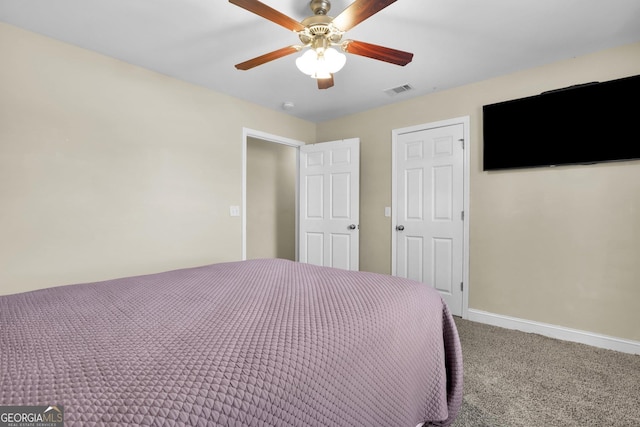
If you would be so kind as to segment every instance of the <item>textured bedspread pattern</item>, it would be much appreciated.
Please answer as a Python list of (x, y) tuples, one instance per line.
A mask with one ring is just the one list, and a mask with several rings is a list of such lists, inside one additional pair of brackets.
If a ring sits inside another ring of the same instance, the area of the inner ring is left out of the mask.
[(366, 426), (414, 427), (423, 421), (449, 426), (459, 411), (462, 395), (462, 363), (457, 331), (445, 304), (436, 292), (424, 284), (389, 276), (324, 268), (282, 260), (259, 260), (220, 264), (102, 282), (58, 287), (0, 297), (0, 405), (63, 405), (66, 426), (84, 425), (255, 426)]

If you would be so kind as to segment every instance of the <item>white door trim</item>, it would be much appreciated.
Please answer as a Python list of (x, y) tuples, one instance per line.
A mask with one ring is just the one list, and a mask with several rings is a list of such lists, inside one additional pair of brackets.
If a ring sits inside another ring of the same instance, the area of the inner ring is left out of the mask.
[[(246, 234), (247, 220), (246, 214), (247, 192), (247, 151), (248, 139), (251, 137), (268, 142), (277, 143), (297, 148), (296, 161), (296, 176), (298, 175), (299, 147), (305, 145), (305, 142), (267, 133), (249, 128), (243, 127), (242, 146), (242, 207), (241, 211), (242, 223), (242, 260), (247, 260), (247, 238)], [(298, 204), (299, 190), (296, 178), (296, 210), (295, 235), (296, 245), (295, 252), (296, 260), (298, 260)]]
[(463, 196), (464, 211), (463, 232), (463, 244), (464, 248), (463, 259), (463, 290), (462, 313), (463, 318), (468, 318), (468, 299), (470, 283), (469, 282), (469, 225), (470, 221), (469, 198), (469, 193), (470, 145), (470, 116), (463, 116), (457, 118), (421, 124), (392, 130), (392, 150), (391, 154), (392, 162), (392, 213), (391, 222), (392, 250), (391, 254), (392, 258), (392, 275), (396, 275), (396, 259), (397, 243), (395, 227), (397, 224), (397, 213), (396, 198), (397, 194), (396, 161), (396, 149), (398, 136), (405, 133), (414, 132), (452, 125), (462, 124), (464, 131), (464, 150), (463, 183), (464, 187)]

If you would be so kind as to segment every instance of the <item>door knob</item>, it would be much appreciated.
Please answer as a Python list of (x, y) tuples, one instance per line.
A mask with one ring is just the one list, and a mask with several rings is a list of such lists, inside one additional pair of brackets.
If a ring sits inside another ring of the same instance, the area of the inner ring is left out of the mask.
[(404, 226), (402, 225), (397, 225), (396, 228), (397, 231), (402, 231), (404, 230)]
[(353, 230), (357, 228), (358, 227), (354, 224), (350, 224), (348, 227), (348, 229)]

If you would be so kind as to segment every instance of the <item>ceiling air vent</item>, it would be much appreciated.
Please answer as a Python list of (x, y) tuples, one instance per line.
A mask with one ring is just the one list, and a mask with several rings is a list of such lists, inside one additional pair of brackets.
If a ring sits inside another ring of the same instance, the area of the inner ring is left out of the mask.
[(413, 87), (409, 84), (404, 84), (406, 85), (399, 86), (394, 88), (388, 89), (384, 91), (387, 95), (392, 96), (394, 96), (398, 94), (412, 90), (413, 90)]

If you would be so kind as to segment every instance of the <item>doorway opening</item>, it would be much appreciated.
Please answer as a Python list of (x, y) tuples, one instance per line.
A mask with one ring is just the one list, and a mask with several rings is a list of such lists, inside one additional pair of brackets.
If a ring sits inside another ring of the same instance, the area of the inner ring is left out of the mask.
[(298, 187), (297, 183), (299, 148), (304, 142), (243, 128), (243, 174), (242, 195), (243, 199), (242, 220), (242, 259), (275, 258), (298, 260)]

